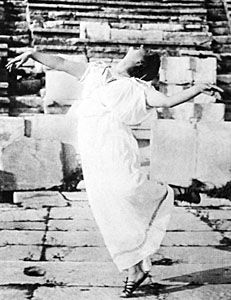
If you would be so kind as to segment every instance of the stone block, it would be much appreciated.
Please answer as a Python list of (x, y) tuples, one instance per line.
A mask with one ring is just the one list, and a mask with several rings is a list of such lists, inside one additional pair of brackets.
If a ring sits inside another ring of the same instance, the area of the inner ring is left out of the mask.
[(62, 220), (63, 219), (70, 220), (74, 219), (73, 220), (77, 219), (80, 220), (94, 220), (93, 216), (87, 202), (81, 202), (81, 205), (80, 203), (75, 207), (55, 208), (53, 208), (50, 214), (50, 219), (54, 219), (54, 220), (58, 219)]
[[(46, 92), (45, 96), (44, 101), (45, 108), (49, 106), (66, 106), (64, 105), (70, 106), (74, 101), (78, 101), (81, 99), (82, 85), (77, 78), (66, 73), (61, 71), (51, 70), (47, 69), (46, 76)], [(69, 60), (77, 62), (82, 64), (83, 68), (87, 68), (87, 60), (85, 55), (59, 55), (62, 57)]]
[[(79, 287), (63, 287), (65, 288), (59, 287), (52, 288), (44, 287), (38, 287), (34, 293), (34, 300), (47, 299), (53, 300), (60, 299), (64, 299), (73, 300), (77, 299), (82, 300), (93, 300), (97, 299), (104, 300), (117, 300), (119, 299), (119, 295), (121, 292), (121, 287), (91, 287), (89, 286), (85, 288), (84, 289)], [(153, 295), (151, 296), (152, 300), (158, 300), (157, 296)], [(144, 298), (139, 295), (139, 297), (141, 300)], [(145, 294), (145, 292), (141, 292), (141, 294)], [(4, 299), (9, 300), (8, 298), (4, 298)], [(5, 297), (5, 292), (4, 295)]]
[(161, 82), (165, 82), (169, 84), (182, 84), (191, 83), (193, 79), (190, 61), (190, 57), (163, 57), (161, 62), (160, 75), (160, 80)]
[[(37, 261), (40, 259), (42, 248), (41, 246), (29, 245), (19, 245), (21, 246), (15, 245), (6, 245), (8, 246), (0, 247), (0, 260), (9, 260), (14, 261), (18, 260)], [(1, 291), (0, 293), (1, 295)]]
[[(96, 285), (99, 286), (118, 286), (122, 281), (124, 275), (118, 273), (114, 264), (110, 262), (102, 262), (98, 263), (92, 262), (55, 262), (36, 262), (36, 265), (34, 262), (18, 261), (0, 261), (0, 266), (2, 271), (0, 275), (0, 281), (1, 285), (13, 284), (33, 284), (37, 283), (42, 285), (48, 282), (63, 285), (82, 286)], [(24, 268), (29, 267), (35, 265), (46, 270), (46, 275), (42, 277), (28, 276), (23, 273)]]
[(10, 208), (10, 209), (3, 211), (1, 209), (1, 222), (5, 222), (5, 223), (9, 222), (13, 222), (15, 224), (18, 222), (25, 222), (25, 226), (26, 226), (26, 222), (31, 222), (35, 223), (40, 222), (44, 222), (47, 215), (47, 209), (38, 209), (40, 210), (34, 209), (30, 209), (26, 210), (22, 208), (18, 208), (17, 206), (17, 209)]
[(86, 201), (88, 200), (87, 193), (85, 192), (62, 192), (62, 194), (65, 198), (66, 199), (70, 201)]
[(56, 260), (65, 261), (86, 262), (111, 262), (111, 258), (106, 248), (98, 247), (50, 247), (46, 249), (46, 259), (50, 261), (58, 261)]
[(79, 101), (81, 97), (82, 86), (76, 78), (64, 72), (60, 71), (52, 70), (48, 70), (46, 73), (46, 92), (44, 100), (44, 105), (46, 106), (50, 106), (54, 105), (59, 106), (66, 105), (70, 105), (75, 101)]
[(141, 42), (147, 42), (162, 41), (163, 39), (163, 31), (159, 30), (145, 30), (123, 29), (111, 29), (111, 40), (115, 41), (126, 42), (130, 41)]
[(162, 242), (162, 246), (219, 246), (222, 238), (222, 236), (220, 233), (211, 231), (206, 231), (203, 233), (202, 231), (199, 235), (198, 232), (167, 232)]
[[(52, 246), (59, 246), (80, 247), (104, 247), (104, 243), (103, 239), (101, 235), (98, 231), (89, 232), (79, 231), (78, 233), (74, 232), (69, 232), (51, 231), (47, 233), (46, 238), (45, 245)], [(0, 241), (1, 243), (1, 238)]]
[(171, 120), (158, 120), (152, 125), (151, 138), (151, 163), (150, 170), (151, 180), (158, 180), (173, 184), (184, 186), (190, 185), (192, 178), (195, 178), (196, 144), (196, 132), (193, 125), (187, 122)]
[(62, 148), (60, 142), (53, 140), (37, 140), (25, 137), (12, 143), (1, 150), (1, 159), (0, 181), (1, 189), (6, 190), (22, 190), (48, 188), (61, 185), (63, 177), (62, 154)]
[(42, 115), (37, 115), (25, 117), (25, 132), (27, 137), (31, 137), (35, 139), (49, 140), (51, 139), (62, 142), (62, 161), (64, 174), (65, 176), (72, 173), (79, 167), (80, 163), (78, 143), (77, 136), (77, 119), (64, 115), (41, 114)]
[(211, 263), (218, 263), (229, 264), (229, 262), (231, 258), (231, 253), (227, 251), (220, 250), (213, 247), (203, 247), (199, 246), (189, 247), (185, 246), (187, 247), (161, 247), (157, 254), (162, 254), (162, 257), (171, 259), (173, 262), (180, 263), (185, 263), (194, 264), (198, 263), (204, 265), (202, 264)]
[(213, 230), (208, 225), (201, 221), (199, 217), (194, 216), (194, 215), (183, 208), (175, 207), (172, 214), (169, 225), (168, 226), (168, 231), (192, 231), (190, 232), (197, 231), (202, 232)]
[(77, 137), (77, 121), (75, 125), (73, 119), (69, 119), (64, 115), (58, 115), (38, 114), (40, 115), (28, 116), (25, 117), (25, 131), (27, 137), (31, 137), (35, 139), (53, 139), (58, 140), (63, 142), (68, 141), (74, 143)]
[(195, 116), (194, 115), (194, 110), (195, 106), (194, 103), (184, 103), (182, 104), (177, 106), (169, 109), (170, 113), (171, 114), (173, 119), (181, 121), (188, 121), (192, 120)]
[(143, 24), (142, 25), (142, 29), (145, 30), (151, 30), (156, 31), (154, 30), (169, 31), (179, 31), (184, 30), (184, 26), (182, 24), (160, 23), (145, 23)]
[(24, 135), (24, 122), (23, 118), (10, 117), (4, 116), (5, 117), (0, 117), (0, 148), (5, 147), (16, 141), (21, 139)]
[(196, 83), (211, 83), (215, 84), (216, 82), (216, 78), (217, 72), (216, 74), (217, 66), (217, 61), (215, 57), (209, 57), (204, 59), (196, 58), (192, 58), (190, 59), (195, 61), (194, 62), (190, 63), (194, 65), (193, 72), (193, 81)]
[(67, 205), (67, 203), (63, 197), (59, 192), (51, 191), (42, 191), (38, 192), (15, 192), (13, 196), (13, 202), (25, 208), (36, 208), (38, 209), (42, 207), (62, 207)]
[(212, 96), (202, 93), (197, 96), (195, 97), (194, 98), (193, 102), (195, 103), (202, 104), (215, 103), (216, 101), (216, 97)]
[(218, 187), (223, 185), (230, 181), (231, 175), (231, 122), (199, 122), (197, 126), (197, 140), (198, 146), (197, 153), (196, 178), (201, 181), (206, 183), (207, 182), (211, 183)]
[(225, 104), (221, 103), (215, 103), (201, 104), (197, 103), (192, 105), (194, 105), (194, 118), (199, 121), (212, 122), (219, 122), (224, 121), (225, 111)]
[(100, 40), (106, 41), (110, 40), (110, 27), (108, 23), (92, 22), (87, 22), (81, 21), (80, 24), (80, 39), (89, 39), (95, 41), (102, 41)]
[(80, 219), (58, 219), (52, 220), (51, 218), (48, 223), (48, 227), (50, 231), (61, 231), (76, 232), (76, 233), (80, 231), (97, 231), (99, 230), (94, 220)]
[(7, 230), (3, 230), (1, 231), (0, 242), (0, 246), (2, 247), (8, 245), (41, 245), (42, 243), (44, 232), (42, 231), (33, 231)]
[(160, 81), (160, 86), (159, 91), (163, 93), (168, 96), (172, 96), (173, 95), (179, 93), (183, 91), (185, 86), (184, 85), (170, 84), (164, 84), (161, 82)]

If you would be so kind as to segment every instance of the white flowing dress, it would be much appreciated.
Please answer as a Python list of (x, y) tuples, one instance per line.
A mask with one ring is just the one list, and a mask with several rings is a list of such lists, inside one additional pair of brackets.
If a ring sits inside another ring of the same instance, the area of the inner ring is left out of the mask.
[(88, 68), (82, 80), (84, 86), (83, 99), (75, 112), (78, 116), (78, 143), (82, 164), (84, 179), (91, 209), (113, 260), (120, 272), (147, 258), (158, 249), (165, 234), (167, 225), (169, 221), (173, 204), (173, 191), (166, 185), (156, 182), (150, 182), (141, 171), (139, 151), (137, 142), (133, 135), (129, 125), (141, 123), (151, 112), (146, 107), (147, 97), (158, 97), (160, 93), (143, 81), (132, 78), (114, 78), (110, 68), (101, 63), (91, 63)]

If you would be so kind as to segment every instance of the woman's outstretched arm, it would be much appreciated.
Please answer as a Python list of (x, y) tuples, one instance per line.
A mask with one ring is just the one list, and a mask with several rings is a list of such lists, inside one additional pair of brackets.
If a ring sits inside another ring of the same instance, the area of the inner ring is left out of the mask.
[(52, 69), (63, 71), (69, 74), (74, 76), (79, 79), (81, 78), (85, 70), (85, 66), (83, 63), (79, 62), (74, 62), (56, 55), (49, 54), (33, 50), (30, 50), (25, 52), (9, 61), (6, 67), (10, 71), (13, 67), (18, 68), (24, 64), (29, 58), (31, 58), (40, 63)]
[[(215, 91), (219, 89), (214, 85), (205, 83), (200, 83), (182, 91), (182, 92), (175, 94), (171, 96), (165, 96), (165, 95), (154, 90), (149, 89), (149, 90), (146, 95), (147, 95), (147, 104), (152, 107), (173, 107), (180, 104), (188, 101), (194, 97), (195, 97), (201, 93), (210, 93), (211, 91)], [(221, 88), (219, 92), (222, 92)]]

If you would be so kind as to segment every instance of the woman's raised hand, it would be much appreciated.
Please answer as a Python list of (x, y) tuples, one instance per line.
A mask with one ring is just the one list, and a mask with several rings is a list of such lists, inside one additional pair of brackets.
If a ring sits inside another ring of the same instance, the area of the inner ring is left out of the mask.
[(217, 92), (221, 93), (225, 92), (222, 89), (217, 86), (213, 84), (207, 83), (200, 83), (196, 85), (199, 87), (201, 93), (207, 93), (209, 94)]
[(26, 51), (28, 52), (23, 53), (12, 59), (7, 63), (6, 67), (10, 72), (12, 69), (13, 68), (18, 68), (24, 64), (30, 57), (31, 55), (31, 51)]

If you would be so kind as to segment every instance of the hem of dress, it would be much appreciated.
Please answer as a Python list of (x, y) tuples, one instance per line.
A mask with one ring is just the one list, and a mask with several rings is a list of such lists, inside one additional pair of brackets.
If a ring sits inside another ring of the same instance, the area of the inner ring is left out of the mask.
[[(171, 211), (173, 207), (173, 202), (174, 198), (173, 191), (169, 186), (168, 188), (168, 193), (157, 215), (156, 219), (151, 226), (147, 235), (147, 238), (144, 244), (140, 248), (135, 250), (132, 253), (120, 255), (124, 259), (118, 258), (114, 259), (113, 261), (118, 268), (119, 272), (123, 272), (123, 271), (128, 269), (156, 252), (160, 247), (162, 241), (166, 233), (166, 230), (170, 220), (171, 215)], [(154, 237), (156, 231), (158, 231), (158, 239)], [(162, 217), (157, 216), (163, 211), (162, 213)]]

